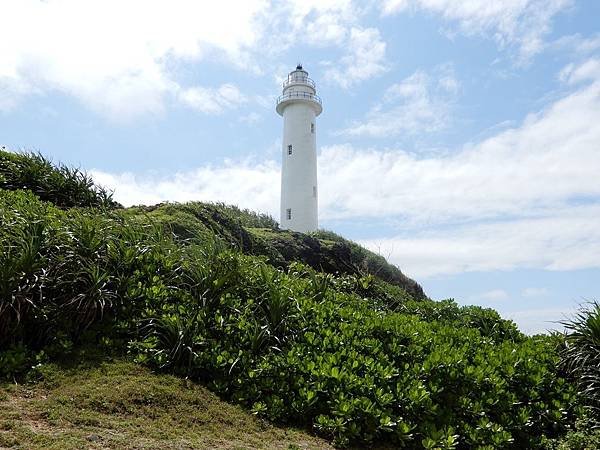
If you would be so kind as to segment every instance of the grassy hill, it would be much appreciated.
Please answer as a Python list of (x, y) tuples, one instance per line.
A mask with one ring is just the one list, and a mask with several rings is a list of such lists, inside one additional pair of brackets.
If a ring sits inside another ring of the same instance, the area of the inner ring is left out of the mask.
[[(425, 298), (423, 290), (417, 283), (404, 275), (397, 267), (387, 263), (384, 258), (332, 232), (320, 231), (308, 235), (279, 229), (278, 223), (269, 216), (219, 203), (190, 202), (185, 204), (164, 204), (136, 207), (121, 211), (124, 217), (137, 216), (142, 221), (161, 224), (179, 240), (200, 243), (217, 238), (222, 242), (247, 254), (266, 256), (270, 265), (287, 268), (291, 262), (300, 261), (320, 271), (331, 273), (362, 275), (372, 274), (381, 280), (400, 287), (415, 298)], [(94, 184), (92, 179), (85, 172), (60, 164), (55, 166), (40, 153), (18, 154), (0, 151), (0, 190), (29, 190), (42, 200), (48, 200), (60, 208), (81, 207), (99, 207), (109, 210), (122, 209), (107, 190)]]
[(263, 448), (284, 449), (333, 449), (327, 442), (299, 430), (278, 428), (220, 399), (201, 385), (170, 375), (152, 373), (148, 368), (122, 360), (93, 360), (77, 365), (47, 365), (35, 371), (35, 383), (20, 385), (7, 383), (0, 387), (0, 448), (75, 450), (84, 448), (97, 449), (109, 448), (130, 449), (259, 449)]
[(271, 265), (286, 269), (293, 262), (301, 262), (319, 271), (332, 274), (373, 275), (379, 280), (399, 287), (413, 298), (421, 299), (425, 297), (423, 290), (420, 285), (403, 274), (397, 267), (390, 264), (382, 257), (332, 232), (322, 231), (306, 234), (280, 229), (277, 223), (271, 217), (219, 203), (190, 202), (185, 204), (162, 204), (146, 207), (132, 207), (123, 213), (127, 216), (162, 224), (181, 242), (201, 243), (217, 237), (224, 243), (246, 254), (266, 257), (266, 261)]
[[(543, 448), (573, 429), (584, 411), (575, 384), (559, 362), (564, 339), (557, 335), (528, 337), (490, 308), (460, 307), (451, 300), (438, 302), (427, 299), (419, 285), (379, 256), (328, 231), (307, 235), (279, 230), (272, 218), (221, 204), (192, 203), (123, 208), (81, 171), (53, 165), (40, 155), (0, 153), (0, 378), (27, 383), (21, 387), (3, 389), (8, 413), (1, 417), (3, 446), (80, 446), (117, 448), (128, 443), (137, 448), (162, 446), (160, 433), (139, 431), (157, 427), (184, 447), (199, 448), (208, 445), (278, 448), (281, 444), (327, 446), (323, 441), (298, 432), (266, 426), (257, 417), (276, 425), (300, 427), (338, 446), (386, 446), (425, 449)], [(90, 347), (97, 356), (65, 371), (55, 364), (81, 356)], [(191, 412), (194, 404), (209, 411), (223, 409), (210, 418)], [(220, 404), (206, 389), (244, 410)], [(97, 390), (91, 379), (115, 388)], [(217, 443), (214, 430), (221, 430), (226, 440)], [(28, 390), (36, 401), (26, 401)], [(169, 404), (181, 404), (181, 413)]]

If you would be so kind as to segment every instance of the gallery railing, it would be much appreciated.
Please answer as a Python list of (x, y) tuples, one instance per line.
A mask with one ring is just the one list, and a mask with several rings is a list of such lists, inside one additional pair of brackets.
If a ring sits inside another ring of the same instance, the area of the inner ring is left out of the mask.
[(310, 78), (306, 76), (289, 76), (287, 80), (283, 82), (283, 87), (284, 89), (288, 86), (292, 84), (303, 83), (301, 84), (306, 84), (314, 88), (316, 88), (315, 82)]
[(289, 92), (278, 97), (276, 103), (278, 104), (284, 101), (298, 98), (301, 99), (305, 99), (314, 101), (321, 105), (322, 103), (321, 99), (318, 95), (305, 92), (300, 92), (294, 91), (296, 92)]

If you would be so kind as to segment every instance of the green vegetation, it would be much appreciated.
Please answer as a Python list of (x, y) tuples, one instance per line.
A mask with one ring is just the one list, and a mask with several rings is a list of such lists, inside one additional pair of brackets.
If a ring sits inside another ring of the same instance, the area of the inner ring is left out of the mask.
[[(108, 358), (116, 356), (202, 384), (221, 397), (277, 424), (292, 424), (315, 432), (338, 445), (389, 445), (414, 449), (562, 448), (580, 438), (586, 402), (578, 392), (577, 373), (560, 364), (563, 335), (527, 337), (491, 309), (458, 306), (451, 300), (436, 302), (426, 298), (419, 286), (382, 258), (328, 231), (309, 235), (280, 231), (271, 218), (219, 204), (171, 204), (123, 209), (95, 203), (97, 196), (75, 192), (75, 198), (91, 198), (90, 203), (68, 208), (51, 197), (56, 187), (33, 178), (30, 189), (0, 190), (0, 378), (43, 378), (32, 389), (44, 389), (55, 363), (91, 346)], [(126, 363), (102, 365), (81, 374), (73, 368), (68, 377), (81, 377), (82, 387), (63, 387), (89, 414), (91, 428), (108, 422), (128, 443), (139, 420), (149, 428), (155, 419), (173, 420), (174, 410), (136, 399), (146, 392), (137, 385), (135, 371), (149, 372)], [(190, 402), (206, 393), (191, 381), (185, 381), (188, 391), (166, 395), (157, 391), (158, 403)], [(94, 390), (82, 380), (102, 376), (126, 385), (123, 395)], [(43, 404), (70, 427), (78, 424), (72, 406), (55, 401)], [(210, 442), (211, 437), (181, 419), (179, 430), (190, 428), (189, 442)], [(81, 444), (84, 434), (72, 432), (63, 446)], [(20, 442), (40, 444), (21, 429)], [(168, 387), (181, 386), (180, 378), (165, 377)], [(77, 189), (104, 192), (82, 184)], [(1, 155), (0, 164), (14, 157)]]
[(588, 418), (583, 417), (576, 422), (574, 429), (570, 430), (567, 434), (556, 439), (548, 439), (543, 442), (543, 447), (549, 450), (596, 450), (600, 448), (600, 431), (595, 423)]
[(562, 354), (564, 366), (576, 381), (577, 387), (581, 398), (588, 412), (589, 417), (597, 423), (600, 423), (600, 303), (594, 302), (579, 311), (572, 319), (564, 322), (565, 327), (571, 332), (566, 336), (565, 346)]
[(60, 207), (74, 207), (78, 206), (99, 207), (115, 207), (120, 206), (112, 198), (112, 194), (103, 188), (95, 185), (91, 177), (81, 170), (62, 165), (55, 166), (46, 158), (38, 153), (31, 153), (17, 154), (0, 150), (0, 189), (9, 190), (30, 190), (43, 200), (48, 200)]
[(292, 261), (300, 261), (316, 270), (334, 274), (345, 274), (361, 276), (372, 275), (377, 279), (399, 287), (412, 297), (419, 299), (425, 297), (422, 288), (413, 280), (407, 277), (396, 267), (387, 263), (384, 258), (366, 249), (331, 232), (321, 231), (310, 234), (297, 233), (279, 229), (278, 224), (271, 217), (219, 203), (213, 204), (192, 202), (184, 204), (163, 204), (147, 207), (136, 207), (127, 209), (124, 213), (127, 217), (137, 217), (141, 222), (160, 224), (180, 242), (203, 243), (217, 238), (230, 247), (246, 254), (267, 257), (266, 262), (273, 266), (286, 269)]

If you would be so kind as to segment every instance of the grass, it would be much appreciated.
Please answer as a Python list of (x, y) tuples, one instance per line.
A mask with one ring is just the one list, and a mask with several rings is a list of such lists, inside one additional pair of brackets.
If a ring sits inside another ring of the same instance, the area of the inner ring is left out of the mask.
[(202, 386), (174, 376), (153, 373), (147, 368), (122, 360), (67, 368), (49, 364), (39, 370), (40, 380), (22, 385), (8, 384), (0, 385), (0, 448), (31, 449), (73, 449), (90, 448), (147, 449), (151, 448), (172, 449), (210, 448), (217, 449), (332, 449), (325, 441), (298, 430), (278, 428), (263, 421), (237, 407), (224, 402)]

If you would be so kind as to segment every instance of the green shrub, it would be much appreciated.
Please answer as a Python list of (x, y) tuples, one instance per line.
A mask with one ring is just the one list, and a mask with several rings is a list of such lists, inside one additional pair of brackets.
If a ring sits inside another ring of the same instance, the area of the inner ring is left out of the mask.
[(47, 262), (41, 252), (42, 247), (49, 237), (47, 214), (47, 208), (36, 199), (32, 194), (23, 192), (10, 193), (0, 190), (0, 328), (0, 345), (5, 344), (10, 337), (17, 333), (17, 329), (22, 320), (29, 316), (40, 299), (46, 282), (46, 270)]
[(499, 343), (505, 340), (518, 341), (522, 341), (525, 337), (518, 329), (516, 325), (513, 321), (502, 319), (496, 311), (489, 308), (484, 308), (477, 306), (458, 306), (455, 301), (451, 299), (440, 301), (415, 301), (408, 299), (399, 303), (396, 310), (408, 314), (415, 315), (421, 319), (430, 322), (435, 321), (445, 323), (451, 323), (458, 327), (476, 328), (483, 336), (490, 337)]
[(338, 261), (338, 265), (345, 264), (348, 268), (342, 272), (363, 275), (373, 275), (379, 279), (394, 285), (400, 286), (413, 297), (419, 299), (425, 297), (422, 287), (416, 282), (405, 275), (395, 266), (387, 262), (383, 256), (370, 251), (365, 248), (330, 231), (324, 230), (320, 230), (311, 234), (321, 241), (330, 244), (331, 252)]
[(396, 267), (386, 262), (384, 258), (366, 249), (331, 232), (319, 231), (310, 235), (281, 230), (273, 219), (268, 216), (217, 203), (190, 202), (185, 204), (169, 203), (147, 207), (131, 208), (125, 212), (129, 217), (135, 215), (161, 224), (181, 242), (201, 244), (217, 239), (231, 247), (247, 254), (266, 257), (271, 265), (286, 268), (294, 262), (301, 262), (310, 266), (315, 270), (364, 277), (370, 275), (374, 277), (380, 285), (384, 283), (401, 288), (393, 293), (394, 299), (407, 298), (426, 298), (420, 285), (406, 276)]
[(137, 224), (120, 217), (90, 209), (72, 209), (63, 211), (48, 203), (42, 202), (29, 191), (0, 191), (0, 330), (0, 347), (24, 343), (35, 350), (65, 337), (77, 340), (91, 327), (104, 320), (109, 324), (121, 315), (130, 321), (137, 290), (154, 279), (161, 270), (168, 274), (176, 271), (175, 261), (181, 261), (178, 253), (174, 260), (172, 250), (177, 248), (170, 238), (151, 226)]
[(38, 153), (16, 153), (0, 150), (0, 189), (11, 190), (28, 190), (34, 193), (43, 200), (49, 201), (60, 207), (87, 206), (112, 208), (120, 205), (112, 200), (112, 194), (100, 186), (95, 185), (91, 177), (79, 169), (62, 165), (54, 166), (49, 159)]
[(562, 359), (563, 365), (575, 381), (582, 400), (585, 406), (590, 409), (590, 419), (600, 420), (600, 303), (593, 302), (587, 306), (582, 307), (572, 318), (563, 322), (567, 331), (564, 348), (562, 352)]
[(574, 428), (570, 430), (562, 437), (555, 439), (544, 439), (543, 445), (545, 449), (552, 450), (597, 450), (600, 446), (600, 430), (593, 425), (595, 421), (591, 420), (587, 417), (584, 416), (577, 421)]
[[(287, 273), (277, 271), (254, 259), (237, 255), (241, 275), (235, 288), (226, 292), (209, 308), (192, 298), (181, 297), (186, 307), (175, 305), (163, 309), (163, 317), (177, 328), (186, 323), (185, 332), (170, 332), (171, 336), (186, 337), (186, 358), (179, 359), (180, 343), (166, 345), (169, 340), (150, 337), (130, 344), (140, 361), (174, 369), (206, 382), (217, 392), (272, 420), (310, 426), (341, 444), (388, 441), (411, 448), (535, 448), (540, 446), (542, 436), (557, 436), (574, 417), (574, 388), (557, 376), (554, 368), (558, 361), (553, 339), (520, 337), (515, 340), (491, 333), (494, 338), (483, 335), (476, 326), (468, 327), (443, 318), (426, 323), (415, 315), (381, 310), (352, 293), (341, 293), (326, 285), (318, 275), (299, 277), (296, 273), (310, 269), (295, 266)], [(154, 319), (154, 334), (160, 334), (165, 325)], [(222, 276), (226, 276), (228, 268), (222, 268)], [(189, 320), (192, 309), (194, 320)]]
[(240, 221), (241, 225), (247, 228), (266, 228), (274, 230), (279, 230), (279, 223), (269, 215), (263, 213), (259, 213), (246, 209), (242, 209), (233, 205), (229, 205), (219, 202), (214, 204), (215, 207), (223, 213), (228, 215), (233, 218), (235, 218)]
[(23, 372), (31, 366), (31, 354), (25, 346), (21, 345), (16, 345), (3, 349), (5, 350), (0, 350), (0, 379), (9, 379)]

